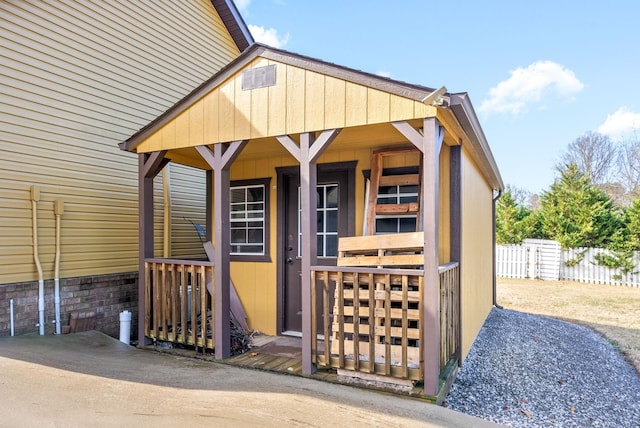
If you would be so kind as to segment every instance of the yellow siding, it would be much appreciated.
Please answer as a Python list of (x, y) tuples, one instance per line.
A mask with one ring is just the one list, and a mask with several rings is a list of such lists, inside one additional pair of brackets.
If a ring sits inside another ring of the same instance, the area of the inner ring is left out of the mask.
[[(268, 95), (267, 108), (267, 112), (282, 111), (286, 111), (287, 94), (288, 80), (286, 67), (276, 64), (277, 70), (276, 85), (267, 88)], [(283, 135), (286, 131), (286, 115), (282, 114), (268, 114), (268, 122), (267, 135)], [(260, 104), (261, 100), (256, 100), (256, 108), (260, 108)]]
[[(231, 277), (247, 314), (250, 327), (268, 334), (277, 334), (276, 328), (277, 316), (277, 286), (276, 282), (277, 260), (277, 220), (278, 216), (277, 207), (276, 168), (284, 166), (297, 166), (294, 160), (289, 157), (255, 160), (238, 160), (231, 166), (231, 179), (236, 180), (271, 177), (270, 200), (270, 214), (271, 218), (270, 229), (271, 242), (270, 249), (271, 262), (259, 262), (255, 263), (241, 262), (231, 262)], [(357, 160), (355, 195), (355, 207), (356, 233), (361, 235), (364, 211), (364, 184), (362, 171), (370, 168), (371, 151), (367, 149), (362, 150), (330, 151), (320, 157), (319, 163), (347, 161)]]
[(367, 122), (367, 88), (353, 83), (348, 82), (346, 85), (346, 126), (357, 126)]
[(439, 161), (439, 230), (438, 234), (439, 246), (439, 263), (444, 264), (450, 262), (450, 150), (449, 146), (443, 145), (440, 155)]
[[(53, 201), (59, 199), (66, 203), (62, 222), (62, 252), (61, 275), (67, 277), (113, 273), (137, 270), (138, 189), (136, 156), (120, 151), (117, 145), (171, 106), (240, 53), (208, 0), (177, 2), (166, 0), (152, 2), (0, 2), (0, 24), (2, 30), (0, 80), (0, 238), (0, 283), (35, 280), (37, 273), (32, 259), (29, 187), (34, 184), (41, 188), (41, 200), (38, 204), (40, 252), (45, 278), (53, 277), (54, 241)], [(204, 140), (204, 115), (208, 106), (197, 104), (187, 117), (190, 137), (195, 141)], [(176, 126), (166, 133), (167, 143), (176, 144)], [(165, 135), (158, 134), (154, 139), (160, 142)], [(180, 172), (176, 171), (174, 181), (179, 181)]]
[(477, 334), (482, 326), (492, 307), (493, 287), (493, 269), (492, 204), (493, 192), (465, 150), (463, 150), (462, 163), (462, 243), (461, 266), (461, 289), (462, 357), (465, 358)]
[[(206, 143), (225, 142), (314, 131), (422, 118), (436, 114), (436, 108), (419, 102), (315, 72), (261, 58), (257, 58), (203, 96), (202, 100), (174, 118), (158, 132), (163, 136), (152, 135), (137, 146), (138, 152), (148, 152), (165, 149), (191, 147), (202, 144), (201, 129)], [(241, 90), (242, 72), (247, 69), (264, 66), (269, 64), (276, 64), (276, 83), (273, 87)], [(187, 132), (174, 134), (174, 126), (180, 131), (184, 118), (189, 118), (190, 126), (198, 126), (198, 135), (192, 135)], [(196, 114), (190, 114), (191, 109), (199, 109)], [(197, 124), (198, 120), (205, 122)]]
[(247, 321), (250, 327), (267, 334), (277, 335), (277, 309), (276, 258), (278, 241), (276, 228), (277, 224), (277, 178), (275, 168), (282, 166), (290, 166), (295, 165), (292, 159), (280, 158), (274, 158), (267, 160), (239, 160), (233, 163), (231, 170), (231, 180), (239, 180), (257, 178), (271, 178), (270, 199), (270, 246), (269, 251), (271, 262), (254, 263), (250, 262), (231, 262), (231, 279), (234, 284), (247, 315)]
[[(285, 89), (286, 93), (286, 102), (285, 111), (279, 113), (272, 110), (272, 115), (277, 116), (281, 114), (285, 114), (285, 132), (289, 134), (296, 134), (304, 131), (305, 109), (305, 71), (295, 67), (288, 67), (280, 64), (277, 68), (277, 74), (284, 68), (286, 69), (286, 81), (287, 85)], [(275, 79), (278, 80), (278, 74)]]
[[(232, 262), (231, 276), (247, 314), (250, 327), (269, 334), (276, 334), (277, 310), (277, 274), (277, 222), (278, 214), (277, 209), (276, 168), (284, 166), (298, 166), (291, 157), (239, 160), (231, 166), (231, 180), (271, 177), (270, 200), (270, 214), (271, 218), (270, 231), (271, 241), (270, 250), (271, 262), (250, 263), (246, 262)], [(364, 219), (364, 181), (363, 170), (370, 169), (371, 149), (361, 149), (359, 150), (330, 150), (321, 156), (318, 163), (357, 161), (355, 176), (355, 230), (357, 235), (361, 235)], [(440, 159), (440, 183), (441, 187), (440, 208), (440, 250), (441, 264), (449, 261), (449, 148), (444, 146)], [(416, 155), (399, 156), (401, 162), (392, 166), (414, 165), (419, 161)]]

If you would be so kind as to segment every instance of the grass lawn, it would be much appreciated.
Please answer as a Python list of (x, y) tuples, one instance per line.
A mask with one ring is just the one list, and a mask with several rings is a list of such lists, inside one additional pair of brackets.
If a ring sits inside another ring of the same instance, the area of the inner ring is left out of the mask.
[(587, 326), (600, 333), (611, 343), (621, 351), (640, 374), (640, 287), (630, 287), (590, 284), (565, 281), (516, 280), (498, 278), (497, 287), (497, 303), (507, 309), (548, 316)]

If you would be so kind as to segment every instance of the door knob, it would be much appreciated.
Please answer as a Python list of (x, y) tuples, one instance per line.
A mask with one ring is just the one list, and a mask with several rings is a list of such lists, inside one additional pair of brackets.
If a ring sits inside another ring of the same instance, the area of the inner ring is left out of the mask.
[(291, 257), (287, 257), (286, 259), (286, 263), (288, 264), (292, 264), (293, 263), (293, 259)]

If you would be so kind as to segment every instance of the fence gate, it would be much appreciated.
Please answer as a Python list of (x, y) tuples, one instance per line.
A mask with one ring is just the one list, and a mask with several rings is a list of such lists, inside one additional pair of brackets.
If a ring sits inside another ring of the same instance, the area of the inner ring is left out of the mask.
[(559, 280), (561, 257), (561, 247), (559, 243), (551, 240), (533, 239), (525, 239), (522, 244), (529, 249), (530, 257), (534, 258), (529, 263), (535, 264), (535, 268), (530, 268), (530, 278), (549, 280)]

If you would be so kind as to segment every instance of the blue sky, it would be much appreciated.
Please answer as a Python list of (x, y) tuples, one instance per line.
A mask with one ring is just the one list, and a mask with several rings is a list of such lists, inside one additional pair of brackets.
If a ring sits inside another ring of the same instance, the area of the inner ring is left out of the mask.
[(297, 53), (399, 80), (436, 88), (444, 86), (451, 92), (468, 92), (471, 98), (506, 184), (537, 193), (548, 189), (556, 175), (554, 165), (568, 144), (587, 131), (598, 131), (610, 135), (615, 141), (640, 136), (640, 0), (578, 1), (459, 0), (454, 2), (422, 0), (234, 0), (257, 41)]

